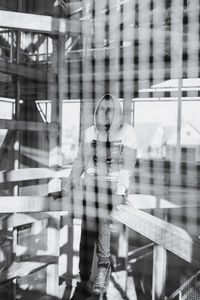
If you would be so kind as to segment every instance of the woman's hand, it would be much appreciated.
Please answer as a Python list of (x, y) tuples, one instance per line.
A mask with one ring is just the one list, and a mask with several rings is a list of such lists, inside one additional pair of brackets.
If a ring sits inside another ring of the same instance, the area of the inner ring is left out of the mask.
[(62, 184), (63, 197), (64, 196), (68, 196), (72, 191), (73, 193), (73, 190), (79, 189), (81, 185), (80, 180), (80, 178), (75, 179), (75, 178), (72, 179), (71, 175), (70, 177), (63, 179)]
[(126, 199), (125, 195), (116, 195), (116, 205), (125, 204), (126, 200)]

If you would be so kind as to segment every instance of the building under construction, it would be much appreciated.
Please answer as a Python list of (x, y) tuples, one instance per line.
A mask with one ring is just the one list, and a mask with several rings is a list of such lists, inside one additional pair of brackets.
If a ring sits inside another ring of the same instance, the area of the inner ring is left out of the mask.
[[(200, 121), (200, 4), (199, 0), (81, 0), (0, 0), (0, 232), (0, 300), (36, 300), (70, 299), (79, 280), (79, 246), (83, 210), (80, 205), (81, 190), (75, 191), (74, 198), (58, 196), (56, 201), (52, 196), (54, 192), (59, 192), (70, 173), (86, 128), (92, 125), (95, 107), (99, 99), (108, 92), (118, 97), (123, 111), (123, 120), (134, 126), (138, 143), (137, 158), (126, 201), (112, 211), (111, 238), (111, 276), (106, 296), (107, 300), (200, 300), (200, 218), (198, 214), (200, 197)], [(97, 269), (94, 252), (91, 281), (94, 281)]]

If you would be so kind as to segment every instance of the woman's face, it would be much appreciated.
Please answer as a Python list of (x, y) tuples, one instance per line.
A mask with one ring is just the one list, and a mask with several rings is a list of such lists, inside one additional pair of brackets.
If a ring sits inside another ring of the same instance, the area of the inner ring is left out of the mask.
[(104, 126), (107, 125), (111, 125), (114, 117), (114, 103), (112, 98), (108, 99), (110, 100), (104, 99), (101, 101), (97, 111), (97, 121), (100, 125)]

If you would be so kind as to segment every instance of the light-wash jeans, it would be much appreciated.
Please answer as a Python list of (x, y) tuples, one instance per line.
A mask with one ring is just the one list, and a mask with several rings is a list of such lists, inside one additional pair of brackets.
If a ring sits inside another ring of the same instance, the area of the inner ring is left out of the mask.
[(82, 280), (86, 281), (90, 280), (90, 275), (92, 266), (94, 247), (96, 243), (96, 250), (99, 263), (106, 263), (110, 261), (110, 238), (111, 234), (110, 225), (111, 222), (110, 213), (112, 206), (116, 204), (112, 202), (115, 198), (116, 192), (116, 183), (104, 181), (98, 181), (92, 176), (86, 176), (85, 181), (85, 193), (83, 203), (83, 209), (82, 228), (81, 232), (80, 253), (80, 258), (79, 263), (81, 281)]
[(98, 263), (105, 263), (109, 262), (110, 256), (110, 234), (111, 236), (110, 225), (111, 221), (109, 220), (101, 220), (99, 224), (99, 229), (97, 237), (96, 246), (96, 250), (98, 259)]
[(99, 263), (105, 263), (109, 262), (110, 258), (110, 221), (107, 220), (97, 223), (95, 219), (87, 219), (87, 220), (83, 218), (82, 222), (81, 237), (80, 247), (79, 254), (80, 255), (79, 266), (81, 280), (85, 281), (89, 281), (91, 273), (93, 257), (95, 245), (96, 243), (96, 250)]

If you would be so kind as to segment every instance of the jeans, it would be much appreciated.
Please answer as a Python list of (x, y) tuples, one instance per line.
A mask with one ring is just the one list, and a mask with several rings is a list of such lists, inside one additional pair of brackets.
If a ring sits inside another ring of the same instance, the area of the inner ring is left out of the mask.
[(96, 248), (98, 260), (98, 263), (108, 263), (110, 260), (110, 226), (111, 221), (107, 219), (105, 220), (97, 220), (90, 218), (89, 220), (83, 219), (82, 222), (81, 236), (80, 249), (80, 262), (79, 260), (80, 277), (82, 281), (89, 281), (91, 273), (93, 257), (95, 242), (96, 244)]
[(110, 222), (111, 224), (110, 211), (112, 210), (113, 202), (113, 196), (116, 195), (116, 183), (105, 181), (100, 181), (96, 177), (87, 175), (85, 179), (85, 195), (83, 203), (83, 212), (82, 223), (81, 236), (80, 249), (79, 256), (80, 254), (79, 267), (81, 280), (89, 281), (91, 272), (93, 257), (94, 248), (96, 243), (96, 248), (98, 260), (98, 263), (108, 263), (110, 260)]

